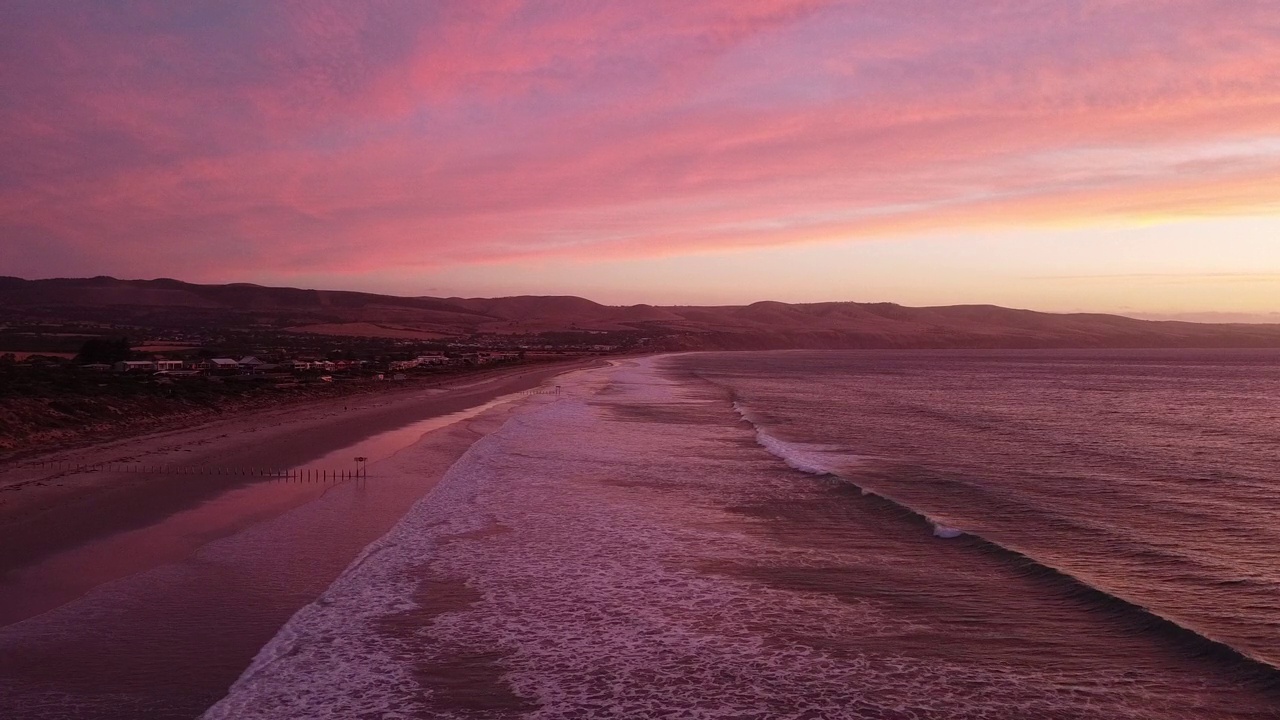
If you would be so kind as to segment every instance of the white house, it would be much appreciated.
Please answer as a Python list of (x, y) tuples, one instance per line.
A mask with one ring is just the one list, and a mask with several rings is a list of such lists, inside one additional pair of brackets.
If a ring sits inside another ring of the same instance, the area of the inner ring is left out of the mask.
[(156, 369), (154, 361), (119, 361), (113, 364), (112, 369), (117, 372), (153, 371)]

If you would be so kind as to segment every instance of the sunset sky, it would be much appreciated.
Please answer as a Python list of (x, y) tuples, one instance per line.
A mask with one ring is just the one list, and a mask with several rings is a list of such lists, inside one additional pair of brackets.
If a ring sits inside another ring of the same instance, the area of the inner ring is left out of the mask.
[(579, 294), (605, 303), (737, 303), (764, 299), (890, 301), (908, 304), (990, 303), (1045, 310), (1280, 321), (1280, 9), (1277, 0), (864, 0), (747, 0), (264, 2), (7, 0), (0, 13), (0, 273), (31, 278), (96, 275), (292, 285), (420, 295)]

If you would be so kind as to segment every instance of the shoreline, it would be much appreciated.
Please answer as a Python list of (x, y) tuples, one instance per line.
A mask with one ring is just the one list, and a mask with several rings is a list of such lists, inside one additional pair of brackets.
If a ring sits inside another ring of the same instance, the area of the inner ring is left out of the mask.
[(135, 426), (126, 425), (121, 419), (87, 419), (76, 429), (47, 429), (14, 441), (0, 438), (0, 472), (10, 466), (73, 450), (82, 450), (116, 441), (125, 441), (171, 431), (188, 429), (218, 422), (221, 415), (273, 409), (281, 411), (336, 403), (360, 403), (372, 398), (393, 397), (480, 382), (515, 372), (535, 370), (602, 359), (598, 356), (575, 356), (562, 359), (526, 361), (518, 364), (476, 368), (427, 376), (413, 376), (403, 381), (355, 381), (332, 385), (314, 385), (308, 393), (284, 396), (267, 394), (227, 397), (216, 406), (198, 406), (181, 409), (176, 405), (161, 413), (140, 415)]
[(370, 467), (369, 482), (330, 485), (318, 497), (204, 544), (188, 556), (109, 582), (51, 610), (0, 628), (0, 716), (17, 720), (49, 717), (120, 720), (147, 717), (161, 720), (197, 717), (218, 701), (297, 611), (314, 602), (369, 546), (398, 523), (410, 507), (435, 490), (449, 468), (472, 447), (530, 402), (545, 402), (540, 396), (500, 405), (427, 434), (417, 443)]
[[(208, 541), (270, 519), (316, 498), (317, 485), (279, 483), (269, 478), (246, 476), (52, 472), (25, 464), (31, 460), (0, 465), (0, 626), (22, 619), (38, 609), (49, 609), (107, 582), (177, 558)], [(485, 404), (498, 397), (529, 390), (560, 374), (600, 364), (599, 358), (528, 367), (503, 368), (480, 378), (468, 374), (436, 387), (326, 399), (301, 406), (273, 407), (196, 425), (103, 442), (44, 455), (42, 459), (61, 460), (80, 465), (129, 462), (236, 467), (296, 467), (379, 434)], [(174, 536), (162, 534), (164, 551), (131, 552), (126, 562), (84, 564), (94, 553), (91, 546), (128, 533), (136, 536), (132, 549), (155, 548), (146, 531), (236, 491), (257, 499), (244, 498), (236, 507), (223, 507), (224, 517), (210, 526), (184, 529), (186, 539), (174, 545)], [(24, 591), (20, 609), (13, 604), (15, 584), (33, 571), (48, 578)], [(57, 589), (56, 597), (35, 597), (41, 587)], [(77, 563), (65, 556), (87, 548)], [(264, 486), (272, 492), (246, 492)]]

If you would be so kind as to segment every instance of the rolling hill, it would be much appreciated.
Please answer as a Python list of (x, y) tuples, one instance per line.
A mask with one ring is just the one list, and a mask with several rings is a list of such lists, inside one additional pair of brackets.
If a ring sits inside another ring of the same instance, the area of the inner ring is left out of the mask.
[(890, 303), (837, 302), (798, 304), (765, 301), (743, 306), (607, 306), (574, 296), (474, 298), (402, 297), (355, 292), (269, 287), (247, 284), (203, 285), (171, 280), (120, 280), (108, 277), (36, 280), (0, 277), (0, 322), (88, 322), (156, 328), (265, 328), (322, 334), (416, 339), (462, 337), (477, 334), (531, 334), (562, 331), (613, 332), (651, 338), (658, 347), (699, 349), (866, 348), (1233, 347), (1280, 347), (1280, 325), (1220, 324), (1141, 320), (1105, 314), (1055, 314), (982, 305), (907, 307)]

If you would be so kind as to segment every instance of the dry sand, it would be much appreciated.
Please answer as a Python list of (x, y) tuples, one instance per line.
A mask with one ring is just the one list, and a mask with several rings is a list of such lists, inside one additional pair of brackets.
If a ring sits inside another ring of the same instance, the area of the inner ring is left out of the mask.
[[(285, 483), (238, 475), (181, 475), (172, 473), (54, 472), (31, 466), (28, 462), (0, 468), (0, 626), (57, 606), (105, 582), (183, 557), (207, 542), (283, 513), (326, 492), (324, 483)], [(586, 360), (541, 366), (514, 368), (485, 376), (459, 378), (436, 387), (340, 399), (242, 414), (204, 425), (89, 446), (34, 459), (85, 465), (113, 463), (214, 468), (284, 468), (311, 466), (331, 471), (355, 469), (351, 459), (325, 458), (328, 453), (421, 421), (476, 407), (498, 397), (535, 388), (554, 375), (601, 362)], [(453, 443), (445, 455), (458, 456), (475, 437)]]

